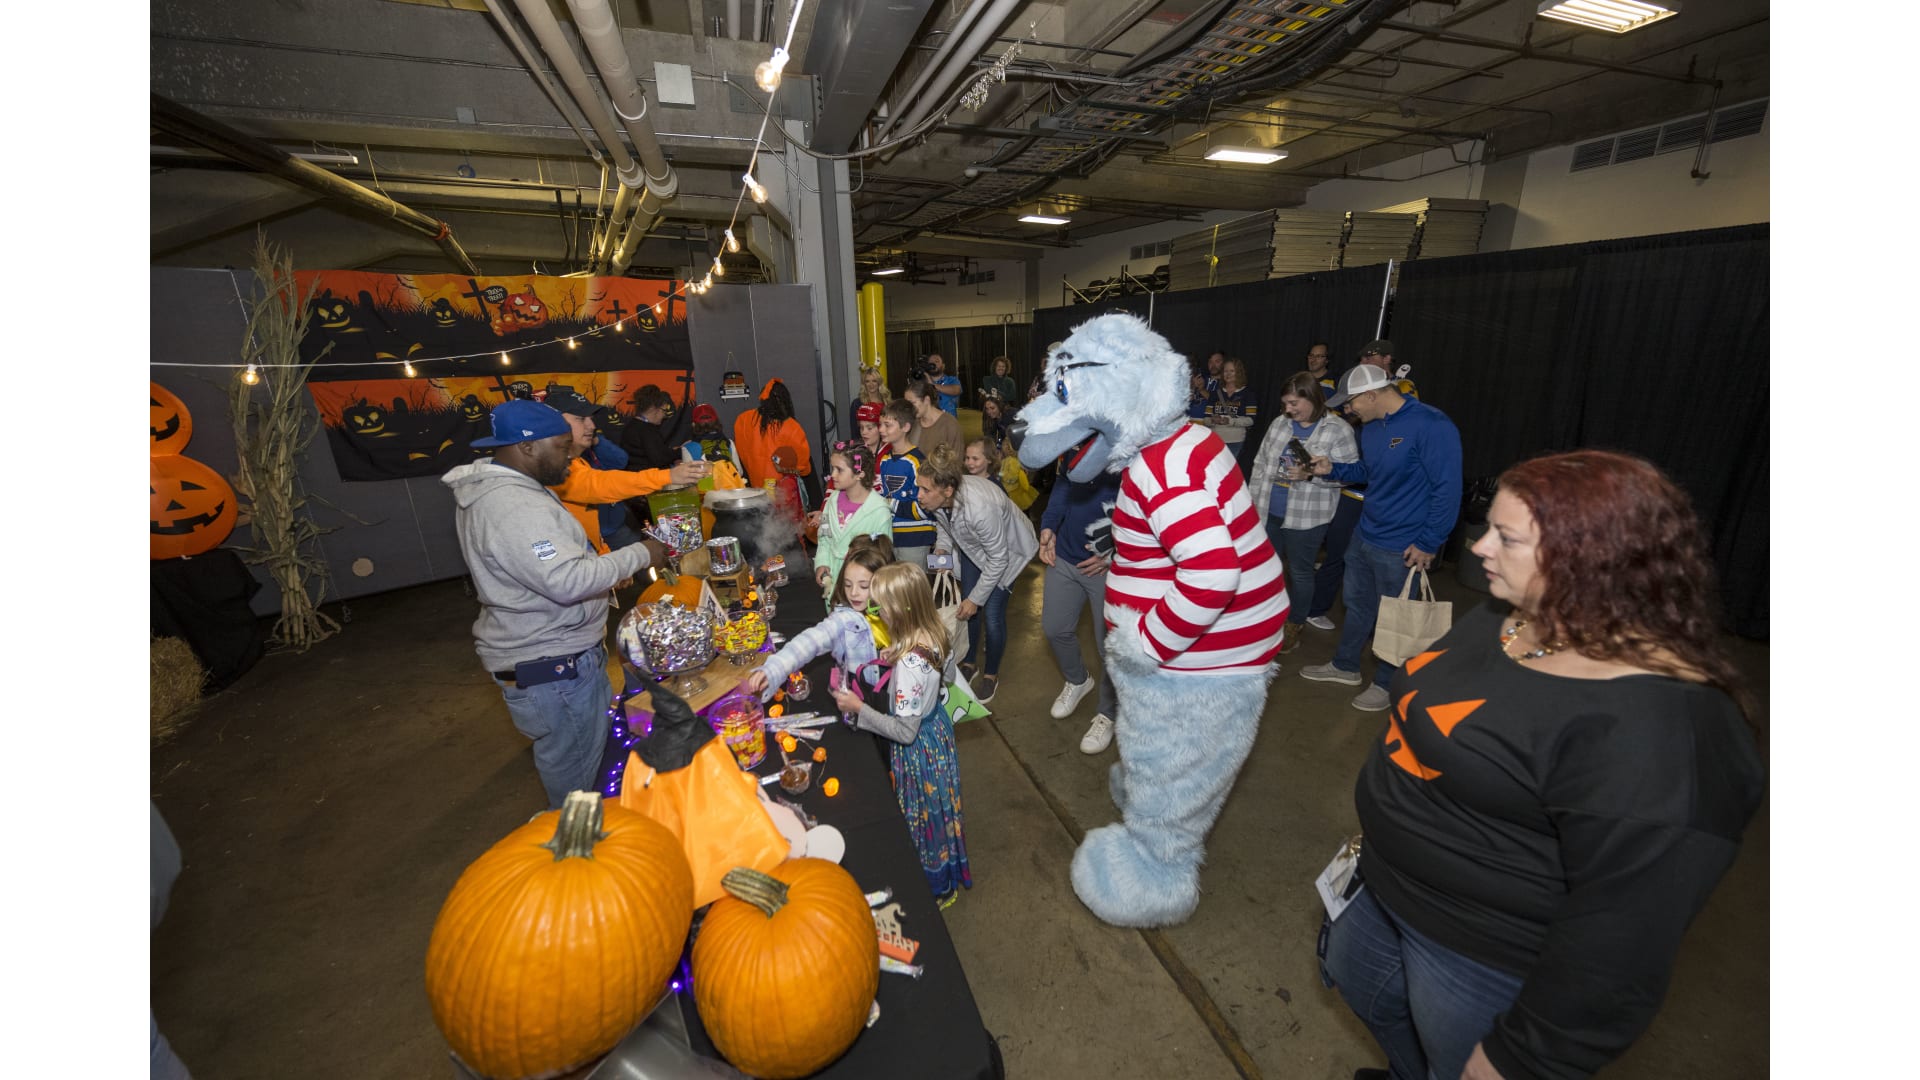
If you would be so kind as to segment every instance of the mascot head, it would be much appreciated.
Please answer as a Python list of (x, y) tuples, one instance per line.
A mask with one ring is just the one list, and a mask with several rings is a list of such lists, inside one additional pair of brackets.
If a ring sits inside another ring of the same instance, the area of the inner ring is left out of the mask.
[(1010, 433), (1023, 464), (1037, 469), (1065, 455), (1062, 466), (1068, 479), (1085, 482), (1103, 471), (1120, 471), (1147, 445), (1178, 430), (1185, 421), (1189, 371), (1187, 361), (1139, 317), (1118, 313), (1098, 316), (1076, 327), (1066, 340), (1052, 347), (1047, 357), (1043, 377), (1048, 391), (1021, 410)]

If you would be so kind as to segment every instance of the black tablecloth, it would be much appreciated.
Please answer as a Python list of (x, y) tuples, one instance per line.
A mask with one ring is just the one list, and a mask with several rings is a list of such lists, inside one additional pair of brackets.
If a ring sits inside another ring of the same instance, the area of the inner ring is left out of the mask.
[[(844, 835), (847, 850), (842, 863), (866, 893), (890, 887), (901, 909), (901, 932), (921, 943), (914, 962), (925, 969), (920, 979), (882, 972), (877, 999), (882, 1015), (839, 1060), (815, 1075), (822, 1078), (917, 1077), (932, 1080), (986, 1080), (1000, 1076), (999, 1057), (982, 1022), (958, 956), (919, 863), (918, 855), (896, 800), (877, 737), (836, 722), (821, 730), (828, 760), (814, 768), (813, 784), (799, 797), (788, 796), (775, 785), (769, 793), (797, 803), (824, 825), (832, 825)], [(824, 605), (809, 572), (791, 572), (792, 584), (781, 591), (772, 629), (791, 638), (825, 617)], [(787, 712), (836, 712), (826, 681), (831, 659), (823, 657), (805, 668), (813, 689), (807, 701), (788, 704)], [(717, 1057), (690, 993), (678, 994), (692, 1045), (699, 1052)], [(771, 738), (768, 758), (754, 771), (763, 776), (778, 773), (780, 758)], [(841, 790), (830, 799), (819, 790), (825, 777), (838, 777)], [(788, 552), (789, 564), (804, 568), (805, 561)]]

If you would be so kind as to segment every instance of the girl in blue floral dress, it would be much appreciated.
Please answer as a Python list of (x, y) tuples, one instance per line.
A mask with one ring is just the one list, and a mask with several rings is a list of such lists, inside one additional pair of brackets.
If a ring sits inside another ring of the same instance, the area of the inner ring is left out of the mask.
[(896, 563), (876, 571), (871, 589), (890, 643), (876, 662), (863, 666), (859, 679), (864, 694), (838, 688), (833, 695), (842, 712), (853, 717), (854, 726), (889, 739), (892, 777), (896, 796), (915, 843), (931, 890), (944, 908), (972, 883), (965, 843), (959, 773), (952, 721), (941, 699), (948, 651), (947, 631), (939, 618), (925, 572), (917, 565)]

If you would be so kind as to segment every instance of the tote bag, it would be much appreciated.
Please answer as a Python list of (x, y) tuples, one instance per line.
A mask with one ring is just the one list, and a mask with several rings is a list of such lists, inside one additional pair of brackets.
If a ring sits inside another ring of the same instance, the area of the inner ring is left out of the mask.
[(965, 659), (970, 645), (967, 620), (960, 618), (959, 611), (963, 599), (957, 577), (949, 571), (939, 571), (933, 575), (932, 589), (937, 612), (948, 633), (951, 662), (955, 664)]
[[(1373, 653), (1384, 662), (1397, 666), (1425, 651), (1451, 628), (1451, 603), (1435, 601), (1427, 571), (1414, 567), (1410, 569), (1398, 597), (1382, 597), (1373, 639)], [(1417, 574), (1421, 584), (1421, 594), (1418, 598), (1410, 596), (1413, 580)]]

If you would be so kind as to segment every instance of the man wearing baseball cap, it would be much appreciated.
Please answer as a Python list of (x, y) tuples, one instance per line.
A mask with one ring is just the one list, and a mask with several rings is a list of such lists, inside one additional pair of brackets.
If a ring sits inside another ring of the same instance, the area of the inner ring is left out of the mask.
[(492, 434), (471, 443), (493, 455), (453, 469), (441, 477), (456, 499), (456, 530), (482, 611), (473, 625), (476, 653), (501, 692), (516, 728), (533, 742), (534, 760), (551, 808), (560, 806), (569, 791), (592, 789), (607, 732), (606, 711), (615, 691), (606, 671), (605, 639), (609, 593), (616, 583), (666, 559), (665, 547), (651, 539), (606, 555), (597, 554), (580, 522), (548, 488), (563, 483), (573, 462), (574, 429), (564, 415), (542, 402), (510, 399), (492, 409)]
[(618, 504), (623, 500), (645, 496), (670, 484), (694, 483), (706, 474), (706, 467), (698, 463), (676, 462), (672, 467), (629, 472), (620, 468), (626, 461), (591, 460), (603, 451), (598, 446), (598, 432), (592, 418), (599, 406), (567, 387), (548, 391), (545, 403), (562, 414), (573, 435), (573, 456), (563, 481), (551, 487), (586, 532), (595, 549), (603, 553), (610, 549), (603, 528), (601, 510), (609, 507), (624, 516), (626, 510)]
[[(1382, 595), (1398, 595), (1410, 567), (1428, 569), (1453, 528), (1462, 495), (1462, 456), (1459, 434), (1453, 422), (1439, 410), (1402, 394), (1384, 369), (1366, 361), (1343, 375), (1338, 392), (1326, 402), (1331, 409), (1347, 405), (1364, 423), (1360, 433), (1361, 461), (1335, 464), (1324, 457), (1313, 458), (1310, 474), (1367, 486), (1366, 500), (1346, 560), (1343, 594), (1347, 616), (1331, 663), (1302, 668), (1303, 678), (1360, 686), (1362, 654), (1372, 635)], [(1395, 667), (1378, 660), (1372, 685), (1352, 700), (1353, 708), (1380, 712), (1389, 707), (1388, 685)]]

